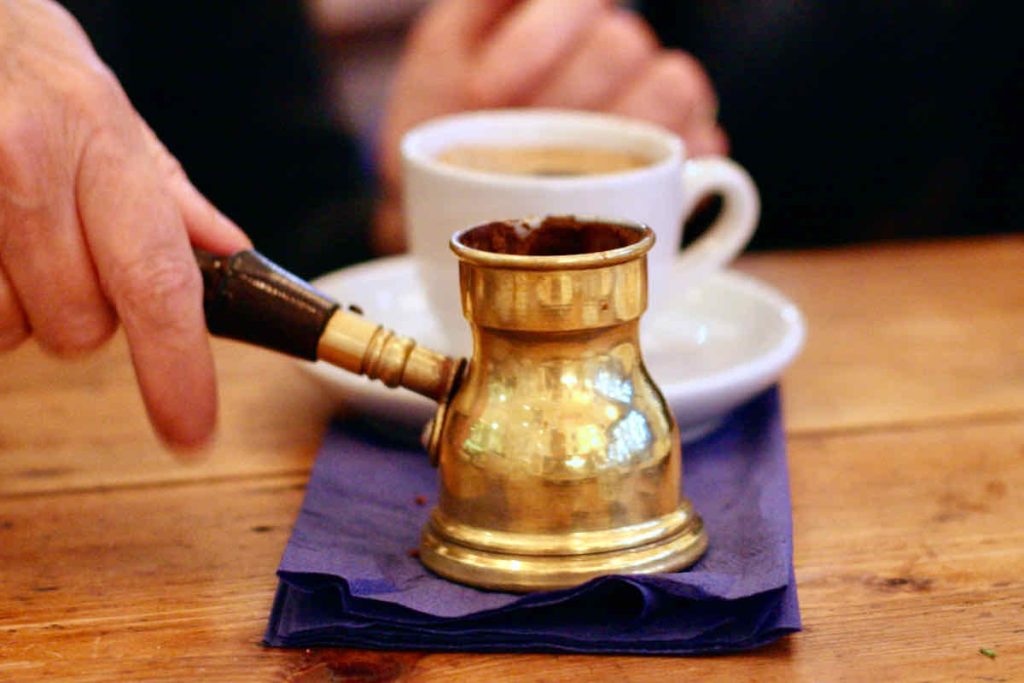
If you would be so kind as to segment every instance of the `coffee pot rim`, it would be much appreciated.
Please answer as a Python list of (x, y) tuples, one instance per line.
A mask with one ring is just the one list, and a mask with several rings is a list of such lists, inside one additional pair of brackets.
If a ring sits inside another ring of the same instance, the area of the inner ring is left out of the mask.
[[(651, 250), (655, 242), (655, 233), (649, 226), (633, 220), (587, 215), (548, 215), (486, 222), (457, 231), (450, 239), (449, 247), (462, 262), (477, 266), (523, 270), (576, 270), (608, 267), (630, 261), (641, 257)], [(636, 241), (621, 247), (602, 251), (557, 255), (526, 255), (501, 253), (468, 246), (465, 242), (465, 236), (474, 231), (493, 224), (508, 224), (528, 230), (534, 230), (551, 220), (563, 219), (578, 223), (610, 225), (638, 233)]]

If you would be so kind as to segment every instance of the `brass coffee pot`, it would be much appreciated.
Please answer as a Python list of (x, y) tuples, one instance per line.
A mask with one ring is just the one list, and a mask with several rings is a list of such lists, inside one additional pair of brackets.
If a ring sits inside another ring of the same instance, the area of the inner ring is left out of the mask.
[(440, 501), (423, 531), (420, 558), (428, 568), (455, 581), (489, 589), (526, 591), (573, 586), (597, 576), (616, 573), (653, 573), (680, 569), (697, 561), (708, 545), (702, 522), (680, 490), (681, 458), (679, 431), (665, 400), (645, 369), (639, 345), (639, 320), (647, 303), (646, 254), (654, 243), (653, 231), (639, 224), (573, 217), (487, 223), (455, 234), (450, 243), (459, 261), (462, 308), (474, 335), (470, 361), (438, 354), (363, 318), (357, 307), (343, 307), (252, 251), (221, 258), (197, 252), (204, 279), (207, 322), (211, 333), (250, 342), (312, 360), (320, 359), (393, 386), (403, 386), (439, 402), (437, 413), (423, 434), (428, 453), (440, 470)]

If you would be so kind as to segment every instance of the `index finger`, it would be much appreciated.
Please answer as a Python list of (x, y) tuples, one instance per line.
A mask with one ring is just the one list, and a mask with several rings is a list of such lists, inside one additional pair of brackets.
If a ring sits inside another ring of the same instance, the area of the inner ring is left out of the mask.
[(517, 6), (499, 22), (493, 33), (484, 39), (485, 44), (470, 82), (470, 90), (481, 106), (496, 106), (516, 103), (526, 98), (532, 90), (540, 85), (562, 57), (569, 53), (588, 28), (610, 4), (611, 0), (527, 0)]
[(216, 418), (215, 378), (202, 307), (202, 285), (183, 221), (159, 171), (139, 137), (128, 130), (114, 131), (104, 130), (90, 138), (82, 154), (76, 191), (81, 223), (105, 295), (111, 301), (125, 330), (136, 375), (150, 419), (160, 436), (172, 447), (189, 450), (203, 444), (211, 436)]

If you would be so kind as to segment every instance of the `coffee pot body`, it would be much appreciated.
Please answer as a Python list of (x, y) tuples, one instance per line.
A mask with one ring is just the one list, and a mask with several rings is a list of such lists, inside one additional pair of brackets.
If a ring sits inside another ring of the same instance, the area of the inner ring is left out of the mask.
[(456, 235), (451, 244), (459, 260), (462, 306), (473, 335), (473, 354), (460, 387), (448, 406), (436, 451), (440, 472), (440, 500), (424, 532), (420, 556), (428, 567), (455, 580), (495, 589), (528, 590), (571, 586), (601, 574), (663, 571), (691, 564), (707, 545), (700, 520), (680, 493), (681, 457), (678, 429), (666, 402), (644, 366), (639, 340), (639, 321), (647, 302), (645, 255), (654, 240), (649, 228), (619, 224), (613, 229), (598, 221), (550, 218), (546, 220), (487, 224)]

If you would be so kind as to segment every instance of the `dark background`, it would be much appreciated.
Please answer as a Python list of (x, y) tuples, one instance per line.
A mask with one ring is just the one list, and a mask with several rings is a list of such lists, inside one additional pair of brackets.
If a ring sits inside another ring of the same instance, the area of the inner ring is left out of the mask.
[(1024, 217), (1024, 53), (1019, 22), (1010, 17), (1012, 4), (971, 0), (829, 0), (814, 2), (759, 0), (662, 2), (639, 2), (666, 44), (687, 48), (705, 64), (721, 98), (721, 120), (732, 141), (732, 155), (750, 170), (762, 193), (763, 221), (753, 245), (764, 247), (833, 244), (882, 238), (1020, 231)]
[[(732, 155), (751, 171), (762, 192), (763, 218), (753, 248), (805, 247), (891, 238), (1021, 231), (1024, 215), (1022, 41), (1006, 4), (955, 0), (784, 2), (776, 0), (642, 0), (633, 4), (650, 19), (665, 43), (692, 51), (706, 66), (721, 98), (721, 119), (732, 140)], [(374, 189), (372, 175), (359, 148), (335, 123), (323, 94), (321, 50), (299, 3), (280, 0), (143, 2), (128, 0), (66, 0), (136, 105), (203, 192), (250, 233), (258, 248), (300, 274), (309, 276), (371, 257), (366, 238)]]

